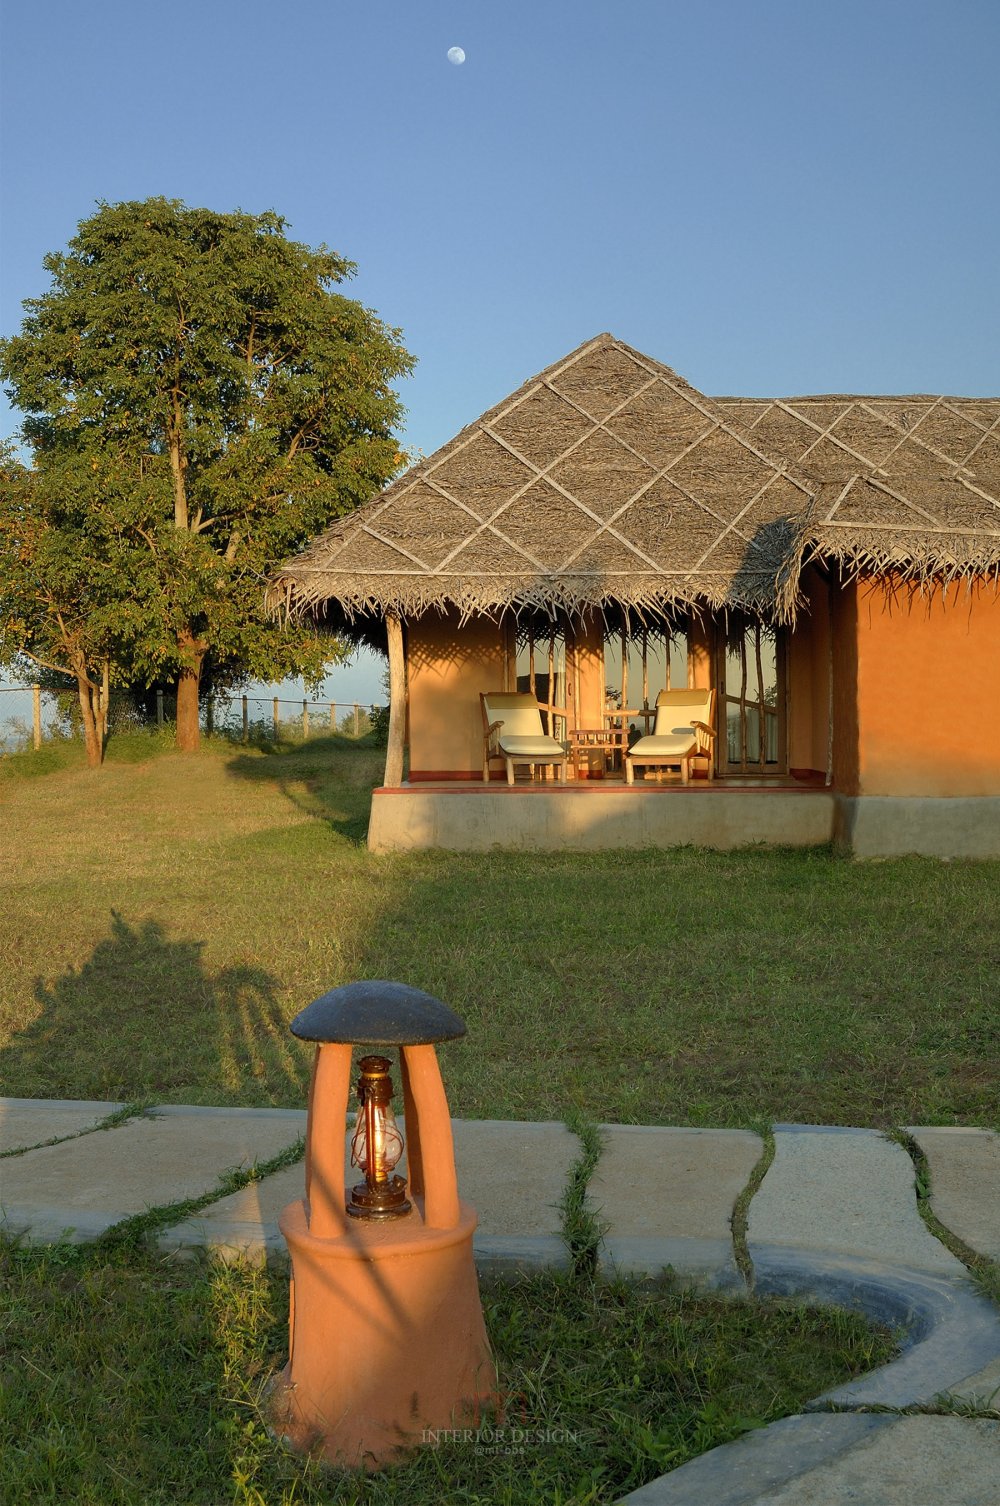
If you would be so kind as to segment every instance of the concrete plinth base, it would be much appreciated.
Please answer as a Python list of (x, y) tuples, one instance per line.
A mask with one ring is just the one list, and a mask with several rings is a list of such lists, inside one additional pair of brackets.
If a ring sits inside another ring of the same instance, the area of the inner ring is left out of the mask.
[(864, 796), (836, 796), (835, 841), (860, 858), (924, 855), (945, 858), (1000, 858), (1000, 797), (918, 797)]
[(271, 1397), (275, 1430), (297, 1451), (321, 1453), (330, 1463), (349, 1468), (376, 1468), (393, 1462), (437, 1431), (470, 1425), (496, 1402), (496, 1376), (483, 1321), (472, 1248), (477, 1215), (463, 1202), (457, 1226), (446, 1230), (426, 1228), (416, 1198), (413, 1211), (404, 1218), (379, 1223), (357, 1220), (334, 1239), (310, 1235), (304, 1202), (285, 1207), (278, 1222), (291, 1254), (293, 1273), (289, 1363)]
[(547, 787), (539, 785), (500, 790), (482, 784), (446, 787), (407, 786), (397, 789), (377, 789), (373, 796), (368, 843), (373, 852), (435, 848), (457, 851), (482, 851), (502, 847), (525, 850), (604, 849), (693, 845), (725, 850), (753, 844), (812, 846), (830, 842), (833, 834), (833, 797), (830, 791), (807, 788), (629, 787), (623, 785)]

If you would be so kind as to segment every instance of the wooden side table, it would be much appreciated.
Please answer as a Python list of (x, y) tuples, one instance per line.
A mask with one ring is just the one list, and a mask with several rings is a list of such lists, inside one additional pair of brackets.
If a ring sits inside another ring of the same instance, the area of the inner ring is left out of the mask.
[(628, 730), (625, 723), (615, 726), (605, 726), (601, 728), (578, 728), (570, 731), (570, 757), (578, 778), (603, 778), (608, 767), (617, 757), (624, 768), (624, 754), (628, 746)]

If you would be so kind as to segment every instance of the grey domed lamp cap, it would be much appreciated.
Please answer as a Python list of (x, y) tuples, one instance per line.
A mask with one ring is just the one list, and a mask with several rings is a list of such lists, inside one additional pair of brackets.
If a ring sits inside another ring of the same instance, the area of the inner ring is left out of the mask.
[(291, 1022), (290, 1031), (299, 1039), (321, 1043), (369, 1044), (391, 1046), (431, 1044), (464, 1036), (468, 1032), (462, 1019), (438, 999), (410, 986), (383, 980), (354, 982), (326, 993), (305, 1007)]

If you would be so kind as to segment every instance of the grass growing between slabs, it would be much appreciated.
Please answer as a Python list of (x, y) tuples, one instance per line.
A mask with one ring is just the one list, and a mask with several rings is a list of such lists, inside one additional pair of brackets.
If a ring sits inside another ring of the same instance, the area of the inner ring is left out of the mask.
[(559, 1120), (575, 1109), (598, 1121), (749, 1126), (762, 1120), (867, 1125), (998, 1123), (996, 975), (1000, 964), (1000, 864), (910, 859), (859, 865), (823, 850), (659, 851), (372, 855), (363, 845), (372, 788), (380, 780), (383, 754), (370, 740), (328, 736), (269, 749), (209, 740), (196, 756), (164, 751), (161, 737), (113, 738), (106, 768), (91, 773), (72, 744), (0, 761), (0, 816), (6, 845), (0, 883), (0, 1084), (12, 1096), (300, 1107), (305, 1101), (310, 1053), (288, 1035), (288, 1022), (312, 997), (355, 978), (390, 977), (427, 989), (465, 1017), (470, 1036), (441, 1052), (450, 1103), (459, 1116)]
[(600, 1284), (570, 1273), (483, 1284), (484, 1306), (506, 1405), (506, 1421), (486, 1420), (478, 1439), (423, 1446), (400, 1468), (368, 1478), (337, 1474), (287, 1453), (267, 1432), (265, 1382), (285, 1358), (288, 1278), (260, 1267), (164, 1258), (148, 1252), (104, 1253), (67, 1246), (40, 1253), (0, 1244), (0, 1278), (8, 1294), (0, 1360), (0, 1498), (14, 1506), (73, 1501), (78, 1506), (221, 1506), (226, 1501), (245, 1506), (371, 1506), (475, 1503), (479, 1506), (537, 1506), (537, 1502), (604, 1503), (724, 1441), (798, 1409), (805, 1400), (890, 1358), (893, 1341), (852, 1315), (779, 1304), (727, 1303), (623, 1283)]

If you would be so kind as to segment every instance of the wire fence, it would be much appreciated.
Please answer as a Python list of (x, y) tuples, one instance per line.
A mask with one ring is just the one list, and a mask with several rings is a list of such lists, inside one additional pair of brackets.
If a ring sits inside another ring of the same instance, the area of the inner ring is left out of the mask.
[[(200, 721), (206, 735), (219, 734), (238, 741), (298, 740), (332, 732), (358, 739), (377, 729), (388, 708), (373, 703), (325, 701), (242, 695), (213, 694), (202, 699)], [(0, 753), (12, 753), (31, 746), (39, 750), (45, 741), (83, 737), (82, 719), (76, 692), (48, 690), (37, 685), (0, 687)], [(166, 729), (176, 722), (176, 695), (161, 690), (151, 691), (145, 704), (112, 691), (109, 702), (108, 735)]]

